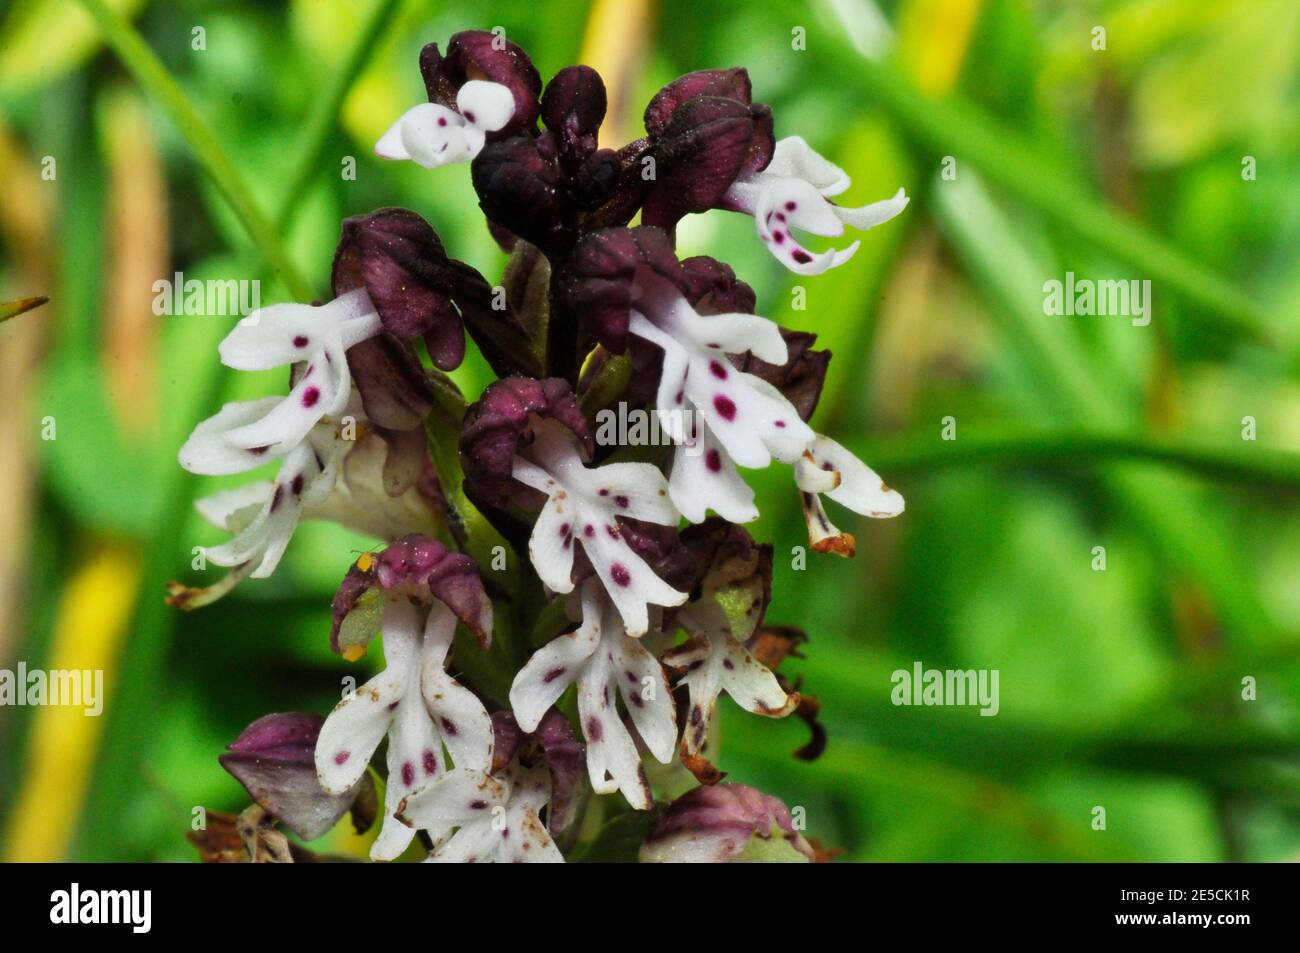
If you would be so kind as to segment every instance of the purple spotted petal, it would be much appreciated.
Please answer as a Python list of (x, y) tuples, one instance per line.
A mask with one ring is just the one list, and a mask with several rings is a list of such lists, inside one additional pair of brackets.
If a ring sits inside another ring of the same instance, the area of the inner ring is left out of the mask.
[(534, 441), (533, 426), (538, 419), (555, 420), (572, 433), (588, 460), (595, 450), (592, 435), (567, 383), (559, 378), (538, 379), (511, 376), (494, 382), (466, 412), (460, 442), (462, 467), (476, 497), (494, 506), (507, 507), (518, 485), (512, 475), (515, 455)]
[(753, 374), (777, 388), (796, 409), (804, 421), (810, 419), (818, 403), (831, 357), (830, 350), (813, 350), (816, 334), (782, 328), (781, 334), (787, 345), (789, 358), (784, 365), (771, 364), (747, 353), (734, 361), (739, 370)]
[(314, 750), (323, 719), (320, 715), (301, 713), (269, 714), (250, 724), (219, 758), (221, 765), (242, 784), (258, 805), (303, 839), (312, 840), (328, 832), (350, 807), (363, 786), (371, 782), (365, 776), (341, 796), (328, 795), (321, 787), (315, 769)]
[(510, 89), (516, 103), (513, 118), (497, 137), (501, 138), (534, 128), (540, 107), (538, 100), (542, 86), (540, 76), (526, 53), (516, 44), (491, 32), (475, 30), (457, 33), (450, 38), (444, 56), (436, 44), (428, 44), (420, 51), (420, 67), (430, 102), (439, 103), (449, 108), (456, 108), (458, 92), (465, 82), (471, 80), (486, 80), (504, 85)]

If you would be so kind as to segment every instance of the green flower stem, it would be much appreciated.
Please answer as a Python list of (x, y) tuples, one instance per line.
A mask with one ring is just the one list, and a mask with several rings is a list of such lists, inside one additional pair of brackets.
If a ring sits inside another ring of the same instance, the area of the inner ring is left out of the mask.
[(310, 301), (317, 295), (293, 264), (272, 225), (255, 203), (249, 190), (222, 147), (215, 133), (194, 107), (157, 57), (126, 18), (101, 0), (80, 0), (100, 25), (106, 40), (143, 89), (153, 96), (175, 124), (201, 164), (244, 226), (253, 242), (294, 298), (301, 301)]
[(1145, 434), (1093, 433), (1082, 431), (1027, 431), (961, 435), (957, 440), (943, 441), (933, 437), (856, 442), (853, 448), (876, 469), (889, 474), (924, 472), (964, 466), (999, 466), (1004, 465), (1067, 468), (1121, 461), (1143, 461), (1167, 465), (1217, 480), (1293, 491), (1300, 490), (1300, 454), (1256, 446), (1244, 441), (1241, 448), (1188, 443)]
[(820, 64), (850, 87), (865, 93), (913, 135), (940, 154), (955, 156), (959, 163), (967, 163), (1008, 193), (1038, 209), (1084, 239), (1137, 269), (1141, 276), (1175, 289), (1190, 301), (1221, 316), (1235, 331), (1269, 344), (1275, 338), (1262, 307), (1234, 285), (1137, 222), (1118, 213), (1057, 164), (1011, 130), (995, 122), (972, 103), (955, 96), (941, 101), (924, 96), (893, 68), (861, 57), (841, 34), (830, 30), (810, 50), (821, 50)]
[(323, 94), (316, 98), (297, 140), (302, 145), (296, 154), (296, 163), (286, 180), (287, 184), (274, 218), (278, 230), (283, 231), (316, 172), (324, 145), (335, 126), (340, 108), (357, 77), (366, 64), (371, 53), (380, 41), (384, 27), (393, 21), (402, 0), (377, 0), (359, 30), (350, 49), (342, 62), (332, 70), (328, 84)]

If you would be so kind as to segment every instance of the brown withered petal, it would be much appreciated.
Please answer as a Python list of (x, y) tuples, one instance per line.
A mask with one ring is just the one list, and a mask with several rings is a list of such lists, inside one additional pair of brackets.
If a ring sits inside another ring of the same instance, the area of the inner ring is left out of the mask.
[(515, 455), (532, 443), (534, 422), (538, 419), (554, 420), (570, 431), (589, 460), (594, 452), (594, 439), (567, 382), (559, 378), (536, 379), (523, 377), (510, 377), (496, 381), (487, 388), (480, 399), (468, 408), (463, 422), (460, 443), (461, 460), (467, 483), (476, 497), (494, 506), (505, 508), (509, 506), (516, 484), (512, 475)]
[(317, 737), (324, 719), (320, 716), (306, 713), (269, 714), (251, 723), (218, 759), (221, 765), (242, 784), (256, 803), (267, 813), (305, 840), (312, 840), (328, 832), (351, 807), (363, 786), (371, 783), (368, 774), (343, 796), (330, 796), (321, 787), (315, 771), (314, 752)]
[(780, 328), (787, 345), (789, 358), (784, 365), (774, 365), (746, 353), (732, 362), (741, 370), (759, 377), (775, 387), (788, 399), (805, 421), (810, 419), (818, 403), (832, 354), (829, 350), (813, 350), (816, 334)]
[(466, 554), (449, 550), (438, 541), (419, 534), (410, 534), (393, 541), (388, 547), (376, 555), (365, 554), (349, 570), (336, 592), (332, 606), (331, 649), (339, 653), (356, 645), (341, 645), (340, 634), (347, 618), (373, 590), (396, 592), (415, 602), (426, 605), (436, 600), (448, 607), (466, 626), (485, 650), (490, 646), (492, 633), (485, 620), (489, 617), (491, 606), (474, 560)]
[(419, 61), (429, 100), (456, 109), (456, 94), (465, 82), (471, 80), (486, 80), (504, 85), (511, 90), (515, 103), (515, 111), (511, 121), (499, 134), (489, 134), (489, 141), (494, 137), (502, 138), (524, 131), (534, 130), (540, 107), (538, 101), (542, 87), (541, 78), (527, 54), (516, 44), (492, 32), (474, 30), (457, 33), (450, 38), (445, 56), (433, 42), (421, 50)]

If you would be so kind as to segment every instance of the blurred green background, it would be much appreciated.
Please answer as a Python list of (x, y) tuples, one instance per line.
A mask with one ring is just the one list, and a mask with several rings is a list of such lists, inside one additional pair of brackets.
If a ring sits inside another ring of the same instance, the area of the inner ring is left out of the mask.
[[(190, 501), (224, 483), (183, 475), (174, 454), (193, 424), (227, 400), (274, 393), (281, 375), (225, 374), (215, 354), (230, 318), (153, 315), (153, 281), (165, 277), (261, 279), (263, 302), (324, 296), (340, 218), (389, 204), (414, 208), (436, 226), (451, 253), (495, 277), (504, 260), (484, 229), (465, 165), (434, 171), (374, 159), (370, 147), (395, 116), (423, 98), (416, 53), (460, 29), (501, 27), (530, 52), (544, 79), (574, 61), (597, 66), (612, 91), (606, 145), (640, 135), (640, 110), (659, 85), (690, 69), (746, 65), (782, 136), (799, 134), (853, 175), (848, 205), (875, 201), (904, 184), (913, 201), (901, 218), (866, 235), (854, 261), (820, 278), (793, 277), (766, 254), (748, 218), (716, 212), (683, 223), (681, 252), (721, 256), (757, 289), (760, 313), (813, 332), (836, 354), (815, 425), (854, 448), (908, 499), (897, 521), (837, 520), (859, 537), (856, 560), (811, 556), (806, 571), (791, 566), (805, 532), (787, 472), (751, 473), (764, 515), (753, 534), (776, 543), (773, 621), (808, 630), (806, 658), (786, 665), (821, 702), (831, 747), (815, 764), (793, 760), (804, 726), (749, 717), (723, 699), (721, 767), (805, 810), (809, 835), (857, 860), (1279, 860), (1300, 857), (1300, 390), (1300, 5), (1292, 0), (837, 0), (833, 2), (296, 0), (271, 1), (21, 0), (0, 7), (0, 300), (47, 293), (52, 303), (0, 327), (0, 668), (104, 668), (108, 687), (103, 717), (57, 708), (0, 708), (0, 855), (7, 859), (188, 860), (192, 808), (237, 811), (247, 802), (215, 757), (249, 721), (271, 710), (329, 710), (349, 667), (327, 649), (330, 595), (356, 554), (375, 543), (321, 523), (301, 527), (278, 573), (190, 616), (162, 605), (167, 579), (195, 580), (190, 553), (222, 535), (199, 522)], [(919, 661), (929, 668), (998, 669), (1001, 712), (892, 706), (890, 673)], [(1152, 321), (1043, 314), (1043, 283), (1066, 275), (1152, 281)], [(490, 378), (472, 359), (455, 376), (472, 398)], [(357, 849), (337, 831), (327, 848)]]

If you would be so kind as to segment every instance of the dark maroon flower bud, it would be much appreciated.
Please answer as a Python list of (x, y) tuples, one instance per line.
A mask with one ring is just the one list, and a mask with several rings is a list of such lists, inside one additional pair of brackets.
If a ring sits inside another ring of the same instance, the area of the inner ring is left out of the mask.
[(682, 289), (688, 302), (701, 314), (740, 313), (754, 313), (757, 298), (752, 288), (743, 281), (739, 280), (730, 266), (709, 256), (696, 256), (682, 260), (681, 264), (685, 277), (685, 285)]
[(472, 163), (472, 179), (484, 214), (495, 224), (552, 254), (573, 241), (573, 223), (567, 205), (562, 172), (555, 157), (542, 154), (543, 142), (528, 136), (515, 137), (486, 145)]
[(351, 807), (363, 788), (373, 784), (367, 774), (341, 796), (328, 795), (321, 787), (315, 770), (314, 750), (323, 719), (320, 715), (301, 713), (267, 714), (249, 725), (218, 759), (222, 766), (241, 783), (259, 806), (304, 840), (312, 840), (328, 832)]
[(731, 184), (738, 178), (751, 176), (765, 168), (771, 160), (775, 144), (771, 111), (766, 105), (753, 103), (749, 76), (743, 68), (697, 71), (678, 78), (658, 92), (646, 109), (644, 120), (655, 164), (655, 179), (645, 197), (642, 222), (671, 231), (684, 214), (718, 208)]
[(678, 108), (690, 100), (702, 96), (731, 99), (746, 105), (752, 104), (752, 88), (747, 72), (744, 68), (733, 68), (695, 71), (677, 78), (661, 89), (651, 100), (644, 114), (644, 125), (650, 137), (659, 137), (664, 133)]
[(334, 261), (332, 280), (336, 295), (364, 286), (386, 330), (401, 341), (421, 336), (435, 365), (444, 370), (456, 369), (463, 359), (465, 350), (462, 310), (468, 306), (482, 309), (490, 298), (490, 287), (477, 271), (463, 263), (449, 259), (434, 229), (416, 213), (405, 209), (389, 208), (345, 219)]
[(463, 622), (485, 650), (491, 645), (491, 606), (474, 560), (466, 554), (449, 550), (436, 540), (416, 533), (398, 538), (377, 555), (365, 554), (350, 568), (334, 597), (330, 648), (350, 658), (358, 657), (378, 629), (384, 594), (400, 596), (418, 605), (429, 605), (435, 600), (442, 603)]
[(463, 423), (460, 444), (461, 461), (467, 485), (477, 498), (504, 510), (523, 488), (512, 476), (516, 456), (535, 440), (535, 428), (543, 421), (553, 422), (568, 432), (585, 460), (590, 460), (594, 452), (594, 440), (567, 382), (560, 378), (536, 379), (520, 377), (497, 380), (487, 388), (480, 399), (468, 408)]
[(575, 163), (584, 160), (596, 151), (599, 130), (607, 109), (606, 90), (602, 79), (594, 69), (586, 66), (570, 66), (557, 73), (547, 86), (541, 101), (541, 113), (543, 124), (555, 135), (561, 155)]
[(737, 100), (711, 96), (701, 96), (687, 101), (676, 109), (662, 133), (654, 138), (652, 152), (655, 162), (654, 182), (644, 200), (642, 222), (671, 231), (685, 214), (703, 212), (719, 206), (728, 190), (739, 176), (760, 170), (770, 162), (774, 144), (771, 112), (765, 105), (748, 105)]
[(540, 110), (538, 99), (542, 89), (541, 77), (522, 48), (502, 36), (486, 31), (465, 31), (453, 35), (448, 42), (446, 55), (441, 54), (436, 44), (427, 44), (420, 52), (420, 67), (430, 101), (455, 109), (457, 93), (465, 82), (471, 80), (484, 80), (501, 84), (509, 88), (514, 98), (515, 110), (510, 123), (498, 133), (489, 135), (489, 139), (509, 137), (523, 131), (533, 131)]
[(642, 862), (724, 863), (741, 861), (756, 862), (810, 862), (815, 860), (815, 852), (796, 826), (790, 811), (781, 800), (750, 787), (733, 782), (695, 788), (675, 800), (661, 816), (642, 848), (640, 858)]
[(818, 403), (831, 357), (830, 350), (813, 350), (816, 334), (781, 328), (781, 333), (787, 345), (789, 358), (784, 365), (774, 365), (747, 353), (733, 361), (739, 370), (753, 374), (775, 387), (789, 400), (805, 421), (810, 419)]
[(599, 229), (586, 236), (579, 242), (561, 279), (559, 291), (567, 307), (579, 316), (590, 334), (612, 353), (622, 354), (627, 346), (627, 331), (630, 313), (641, 293), (638, 284), (638, 273), (649, 273), (665, 279), (679, 289), (686, 289), (687, 278), (667, 236), (662, 230), (650, 227), (616, 228)]
[(527, 733), (520, 728), (510, 710), (493, 711), (494, 747), (492, 774), (503, 771), (517, 756), (524, 767), (532, 767), (544, 759), (550, 775), (551, 789), (548, 811), (548, 829), (557, 833), (566, 828), (573, 818), (577, 794), (586, 771), (583, 744), (575, 739), (569, 721), (557, 710), (552, 708), (544, 714), (535, 731)]

